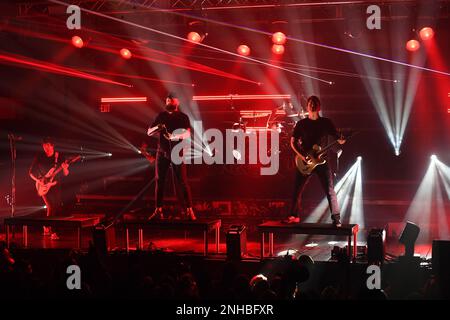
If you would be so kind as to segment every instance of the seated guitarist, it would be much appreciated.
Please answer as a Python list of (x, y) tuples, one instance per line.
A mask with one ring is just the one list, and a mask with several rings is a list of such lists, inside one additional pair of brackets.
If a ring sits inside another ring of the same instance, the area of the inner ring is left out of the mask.
[[(316, 96), (310, 96), (307, 101), (308, 118), (302, 119), (296, 123), (291, 140), (291, 146), (295, 153), (300, 156), (305, 163), (308, 163), (307, 155), (312, 149), (314, 145), (324, 146), (329, 135), (337, 139), (339, 144), (344, 144), (345, 140), (340, 136), (331, 120), (319, 115), (320, 107), (320, 99)], [(317, 174), (328, 201), (331, 213), (332, 223), (337, 227), (341, 227), (339, 208), (336, 194), (334, 190), (333, 177), (330, 167), (325, 163), (316, 167), (312, 172)], [(306, 185), (312, 175), (304, 175), (296, 170), (295, 184), (289, 216), (284, 222), (289, 223), (300, 223), (299, 215), (301, 208), (302, 195)]]
[[(64, 162), (64, 156), (55, 150), (54, 142), (51, 138), (47, 137), (42, 140), (43, 152), (39, 152), (35, 157), (29, 170), (30, 177), (38, 183), (42, 183), (42, 178), (48, 173), (50, 169), (61, 166), (64, 177), (69, 174), (68, 164)], [(58, 180), (59, 176), (54, 179), (59, 182), (49, 189), (48, 193), (42, 196), (43, 199), (46, 206), (46, 215), (49, 216), (59, 215), (62, 208), (61, 193), (61, 185)], [(52, 232), (51, 227), (44, 227), (44, 236), (50, 235), (52, 240), (58, 240), (59, 238), (56, 232)]]

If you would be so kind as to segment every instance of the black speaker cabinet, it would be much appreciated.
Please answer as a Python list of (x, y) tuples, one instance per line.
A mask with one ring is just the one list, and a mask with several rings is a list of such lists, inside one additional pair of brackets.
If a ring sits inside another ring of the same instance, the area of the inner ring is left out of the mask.
[(247, 248), (246, 244), (247, 242), (246, 231), (246, 227), (243, 225), (232, 225), (228, 231), (226, 235), (227, 255), (227, 260), (239, 260), (243, 258), (247, 253)]
[(385, 243), (386, 233), (384, 229), (371, 229), (367, 237), (367, 258), (369, 264), (376, 263), (383, 263), (385, 258)]
[(414, 243), (416, 241), (420, 231), (420, 228), (415, 224), (411, 222), (407, 221), (406, 225), (399, 238), (399, 242), (403, 244)]
[(439, 278), (450, 279), (450, 240), (433, 240), (432, 247), (432, 265), (433, 273), (439, 277)]
[(446, 299), (450, 299), (450, 240), (433, 240), (432, 247), (432, 264), (433, 274), (437, 277), (439, 285), (440, 291), (440, 298)]
[(417, 239), (420, 232), (420, 228), (415, 224), (411, 222), (407, 221), (406, 225), (400, 236), (399, 241), (401, 243), (405, 245), (405, 256), (409, 257), (413, 257), (414, 255), (414, 251), (415, 243)]
[(93, 234), (93, 243), (96, 249), (99, 254), (107, 254), (107, 252), (112, 250), (116, 247), (115, 224), (106, 225), (102, 224), (99, 224), (94, 227)]

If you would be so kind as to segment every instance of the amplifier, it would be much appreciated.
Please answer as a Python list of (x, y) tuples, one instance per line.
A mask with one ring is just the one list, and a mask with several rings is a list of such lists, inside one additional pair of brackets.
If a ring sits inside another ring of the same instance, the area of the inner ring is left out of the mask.
[(239, 260), (243, 258), (247, 253), (247, 248), (246, 225), (231, 225), (227, 232), (226, 236), (227, 256), (227, 260)]
[(116, 243), (115, 226), (114, 224), (110, 224), (106, 226), (103, 224), (99, 224), (94, 227), (93, 234), (93, 242), (94, 246), (97, 251), (97, 253), (105, 255), (110, 251), (116, 248)]

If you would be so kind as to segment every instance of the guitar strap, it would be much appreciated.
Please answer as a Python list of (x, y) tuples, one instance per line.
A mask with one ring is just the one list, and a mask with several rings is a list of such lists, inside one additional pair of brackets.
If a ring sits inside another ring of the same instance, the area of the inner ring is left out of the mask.
[(59, 154), (59, 152), (55, 152), (55, 161), (54, 166), (56, 169), (57, 166)]

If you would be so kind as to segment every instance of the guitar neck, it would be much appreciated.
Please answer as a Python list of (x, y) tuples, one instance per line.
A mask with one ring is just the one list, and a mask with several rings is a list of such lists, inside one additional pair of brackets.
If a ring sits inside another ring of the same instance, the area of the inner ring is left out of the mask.
[(62, 170), (62, 166), (60, 164), (59, 167), (52, 173), (52, 177), (54, 177)]
[(334, 141), (326, 146), (320, 150), (319, 154), (322, 154), (326, 152), (337, 143), (337, 140)]
[[(63, 169), (61, 164), (60, 166), (59, 164), (59, 167), (53, 172), (52, 177), (54, 177)], [(70, 165), (71, 164), (79, 159), (81, 157), (77, 156), (79, 157), (74, 158), (69, 161), (66, 161), (66, 163)]]
[(335, 140), (320, 150), (319, 154), (323, 154), (336, 144), (337, 144), (339, 139), (347, 139), (351, 137), (356, 133), (353, 132), (345, 136), (340, 136), (343, 138), (339, 138)]

